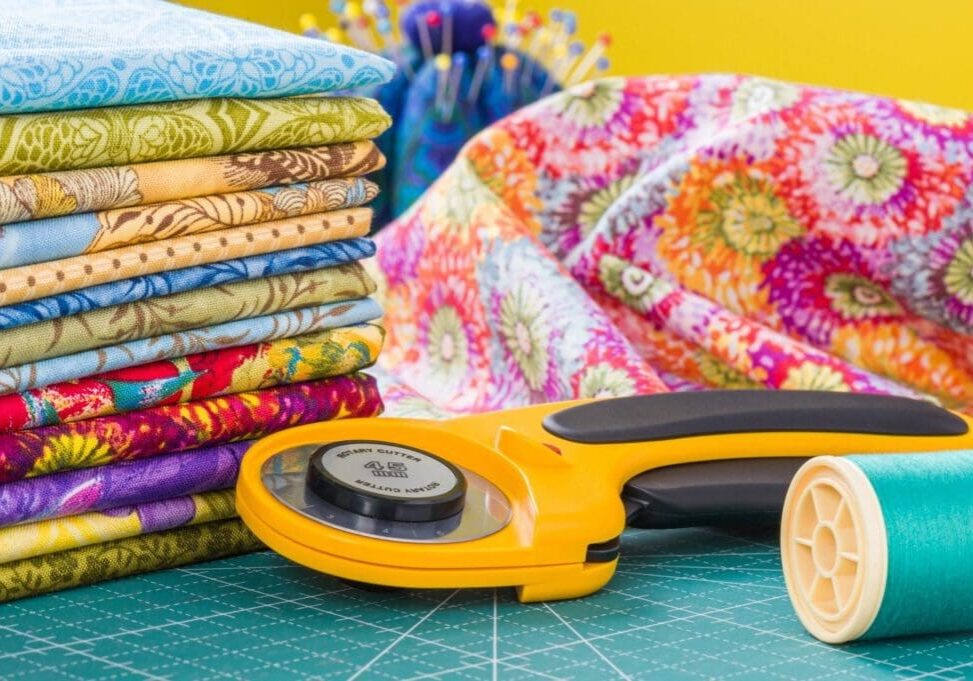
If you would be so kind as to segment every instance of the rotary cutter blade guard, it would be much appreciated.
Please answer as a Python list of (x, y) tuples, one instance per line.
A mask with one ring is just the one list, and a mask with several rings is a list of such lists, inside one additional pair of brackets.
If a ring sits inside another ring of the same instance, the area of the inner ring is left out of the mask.
[(620, 550), (620, 536), (625, 527), (661, 528), (706, 525), (777, 524), (791, 477), (807, 458), (823, 454), (918, 452), (973, 448), (969, 419), (928, 403), (893, 397), (810, 392), (714, 391), (542, 405), (439, 422), (385, 418), (336, 421), (305, 426), (272, 435), (256, 443), (243, 460), (237, 492), (237, 510), (254, 533), (275, 551), (310, 568), (345, 579), (377, 585), (412, 588), (515, 587), (521, 601), (553, 600), (588, 595), (606, 584), (614, 572)]

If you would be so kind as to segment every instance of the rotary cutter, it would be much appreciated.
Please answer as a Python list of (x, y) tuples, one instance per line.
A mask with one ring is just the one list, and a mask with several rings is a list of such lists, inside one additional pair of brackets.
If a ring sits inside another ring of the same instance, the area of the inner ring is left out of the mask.
[(515, 587), (521, 601), (564, 599), (590, 594), (610, 581), (621, 549), (620, 537), (625, 527), (650, 528), (777, 523), (791, 477), (808, 457), (823, 454), (922, 452), (973, 448), (970, 419), (928, 403), (893, 397), (813, 392), (719, 391), (654, 395), (598, 401), (540, 405), (437, 422), (386, 418), (337, 421), (305, 426), (274, 434), (256, 443), (244, 458), (237, 490), (237, 510), (254, 533), (276, 552), (315, 570), (360, 583), (409, 588)]

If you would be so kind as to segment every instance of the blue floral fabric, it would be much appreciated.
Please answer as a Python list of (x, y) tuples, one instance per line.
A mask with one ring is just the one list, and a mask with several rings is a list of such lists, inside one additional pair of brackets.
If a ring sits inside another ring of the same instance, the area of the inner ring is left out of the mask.
[(237, 347), (265, 341), (291, 337), (316, 331), (345, 327), (374, 320), (382, 315), (381, 306), (370, 297), (356, 300), (309, 307), (149, 338), (120, 343), (114, 346), (87, 351), (0, 370), (0, 394), (18, 392), (146, 363), (224, 348)]
[(375, 55), (323, 41), (318, 41), (156, 0), (3, 0), (0, 4), (0, 113), (4, 114), (219, 97), (276, 97), (326, 92), (388, 81), (395, 70), (391, 62)]
[(132, 278), (77, 290), (5, 307), (0, 307), (0, 330), (76, 314), (92, 310), (200, 288), (287, 273), (316, 270), (370, 257), (375, 254), (375, 246), (369, 239), (359, 238), (316, 245)]

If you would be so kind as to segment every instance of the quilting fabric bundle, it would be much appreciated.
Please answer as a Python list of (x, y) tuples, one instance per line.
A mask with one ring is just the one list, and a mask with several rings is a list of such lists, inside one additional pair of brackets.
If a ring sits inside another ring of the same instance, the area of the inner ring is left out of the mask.
[(213, 195), (340, 177), (361, 176), (383, 167), (386, 160), (370, 140), (346, 144), (255, 152), (87, 169), (0, 177), (0, 224), (64, 215)]
[(374, 292), (374, 283), (358, 262), (302, 273), (280, 275), (201, 289), (98, 310), (0, 332), (0, 367), (4, 368), (114, 345), (120, 342), (150, 338), (187, 330), (203, 328), (235, 320), (264, 316), (282, 311), (362, 298)]
[(368, 208), (356, 208), (317, 215), (313, 215), (134, 245), (103, 252), (2, 270), (0, 281), (0, 305), (9, 305), (55, 294), (137, 276), (283, 250), (325, 242), (363, 236), (369, 232), (372, 213)]
[(359, 261), (375, 253), (369, 234), (377, 186), (363, 177), (386, 163), (373, 141), (392, 123), (378, 101), (336, 92), (388, 81), (393, 64), (373, 55), (151, 0), (6, 0), (0, 17), (0, 601), (260, 548), (236, 516), (232, 491), (241, 456), (251, 441), (281, 429), (336, 418), (378, 416), (384, 408), (374, 379), (358, 372), (375, 362), (384, 340), (373, 280)]
[(62, 472), (0, 485), (0, 526), (51, 519), (186, 496), (234, 487), (241, 458), (252, 443), (244, 441), (171, 454), (164, 454), (148, 459), (126, 461), (84, 469)]
[(0, 566), (10, 562), (154, 532), (169, 530), (179, 527), (223, 520), (236, 516), (233, 489), (149, 502), (132, 506), (82, 514), (10, 527), (0, 528)]
[(374, 243), (368, 239), (356, 238), (212, 263), (205, 265), (173, 270), (97, 285), (0, 308), (0, 329), (8, 329), (103, 308), (196, 289), (282, 274), (300, 272), (334, 266), (371, 257), (375, 251)]
[(228, 348), (138, 366), (14, 394), (0, 396), (0, 432), (73, 422), (167, 404), (174, 404), (351, 373), (370, 366), (378, 357), (384, 338), (383, 328), (372, 323), (319, 332), (236, 348)]
[(393, 64), (372, 54), (298, 36), (156, 0), (5, 0), (0, 18), (0, 110), (7, 112), (46, 111), (221, 97), (275, 97), (329, 92), (389, 80), (394, 70)]
[(122, 415), (102, 417), (74, 423), (0, 435), (0, 483), (68, 470), (127, 460), (138, 459), (205, 446), (258, 438), (275, 431), (302, 424), (339, 418), (374, 416), (382, 412), (382, 403), (373, 379), (363, 373), (174, 405), (163, 406)]
[(0, 603), (17, 599), (123, 577), (256, 551), (264, 547), (238, 518), (147, 534), (44, 555), (0, 565)]
[(437, 413), (471, 412), (552, 400), (717, 387), (842, 390), (920, 396), (973, 413), (973, 116), (928, 105), (742, 77), (705, 76), (609, 79), (578, 86), (512, 115), (473, 140), (450, 169), (412, 210), (379, 235), (379, 264), (383, 274), (389, 339), (381, 361), (396, 386), (388, 390), (390, 413), (416, 408), (422, 399)]
[(213, 99), (118, 107), (0, 116), (0, 175), (10, 175), (122, 165), (142, 162), (194, 158), (236, 152), (281, 149), (360, 141), (374, 138), (389, 127), (391, 120), (375, 100), (361, 97), (317, 96), (271, 100)]
[(361, 206), (371, 201), (378, 193), (376, 184), (361, 178), (348, 178), (180, 200), (144, 206), (123, 208), (7, 224), (0, 231), (0, 268), (8, 268), (99, 252), (143, 242), (156, 241), (229, 228)]
[(383, 314), (380, 305), (370, 298), (354, 301), (334, 303), (284, 312), (146, 339), (125, 342), (112, 346), (0, 370), (0, 395), (18, 392), (146, 363), (219, 349), (236, 347), (328, 329), (338, 328), (375, 320)]

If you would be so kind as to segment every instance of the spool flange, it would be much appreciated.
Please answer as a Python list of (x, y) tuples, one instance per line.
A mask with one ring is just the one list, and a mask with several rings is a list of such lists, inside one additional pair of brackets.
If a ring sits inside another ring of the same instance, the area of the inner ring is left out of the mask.
[(781, 553), (783, 571), (790, 599), (803, 625), (816, 638), (829, 643), (840, 643), (857, 639), (866, 633), (878, 614), (885, 591), (888, 559), (886, 528), (877, 495), (864, 473), (852, 461), (829, 456), (812, 459), (799, 469), (790, 486), (784, 505), (781, 529)]

